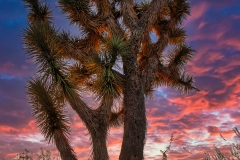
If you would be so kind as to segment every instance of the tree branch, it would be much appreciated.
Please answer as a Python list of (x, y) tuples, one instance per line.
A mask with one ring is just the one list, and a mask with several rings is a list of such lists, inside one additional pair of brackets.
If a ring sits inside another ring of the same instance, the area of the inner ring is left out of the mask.
[(98, 46), (99, 42), (98, 44), (99, 39), (98, 35), (95, 34), (95, 32), (90, 32), (87, 36), (86, 38), (82, 39), (71, 38), (70, 39), (69, 34), (62, 32), (59, 36), (59, 42), (57, 42), (60, 49), (59, 50), (60, 55), (64, 57), (64, 58), (68, 58), (76, 60), (82, 64), (86, 58), (89, 54), (89, 52), (94, 50), (99, 47)]
[(144, 66), (145, 70), (143, 70), (141, 80), (142, 78), (143, 87), (145, 91), (150, 91), (152, 87), (153, 79), (154, 81), (155, 73), (156, 73), (158, 69), (158, 65), (162, 63), (160, 61), (159, 59), (161, 55), (161, 54), (167, 45), (168, 43), (168, 38), (166, 34), (162, 34), (162, 35), (159, 39), (156, 44), (152, 44), (151, 47), (149, 57), (145, 57), (147, 58), (147, 60), (145, 68)]
[(159, 16), (159, 15), (161, 12), (165, 4), (165, 0), (152, 0), (152, 1), (149, 6), (147, 10), (145, 11), (140, 19), (139, 23), (138, 21), (138, 26), (142, 28), (144, 30), (145, 30), (152, 25), (158, 20)]
[(133, 0), (122, 0), (121, 3), (121, 10), (123, 17), (123, 21), (127, 27), (129, 27), (132, 32), (136, 30), (138, 27), (138, 18), (134, 9), (134, 4)]
[(158, 85), (166, 85), (174, 88), (178, 90), (182, 93), (187, 93), (191, 90), (192, 90), (201, 91), (192, 85), (194, 81), (192, 77), (192, 76), (187, 75), (185, 72), (176, 74), (175, 72), (171, 72), (168, 68), (163, 66), (164, 65), (159, 65), (158, 68), (158, 70), (155, 77), (155, 80)]
[(102, 25), (102, 21), (101, 17), (99, 17), (92, 15), (89, 9), (89, 0), (83, 0), (79, 1), (73, 0), (59, 0), (58, 2), (60, 7), (62, 11), (63, 12), (68, 14), (68, 18), (70, 19), (72, 23), (76, 23), (77, 24), (81, 27), (84, 27), (86, 32), (87, 31), (92, 30), (96, 32), (96, 34), (98, 30)]
[(50, 10), (50, 6), (45, 4), (45, 2), (40, 2), (37, 0), (21, 0), (26, 3), (25, 8), (27, 8), (29, 10), (28, 17), (29, 22), (31, 22), (32, 23), (41, 21), (50, 22), (51, 19), (52, 21), (52, 11)]
[[(185, 33), (183, 29), (180, 29), (176, 26), (179, 21), (180, 17), (178, 13), (175, 17), (173, 13), (177, 13), (179, 9), (178, 7), (178, 10), (171, 10), (171, 19), (169, 20), (161, 20), (157, 15), (152, 17), (152, 19), (147, 23), (152, 25), (157, 34), (157, 35), (161, 37), (159, 39), (155, 45), (152, 45), (153, 49), (148, 49), (152, 52), (148, 58), (147, 56), (148, 62), (146, 66), (146, 69), (142, 76), (142, 80), (144, 85), (145, 91), (151, 90), (151, 88), (153, 84), (155, 75), (158, 69), (157, 69), (160, 64), (161, 67), (161, 63), (159, 60), (164, 49), (165, 49), (169, 42), (174, 43), (172, 44), (178, 45), (184, 43), (185, 39)], [(191, 59), (191, 55), (189, 52), (193, 51), (190, 48), (186, 47), (181, 47), (179, 53), (181, 54), (174, 54), (177, 56), (171, 56), (172, 60), (168, 67), (173, 68), (174, 61), (178, 60), (178, 64), (182, 64), (180, 66), (183, 64), (186, 64), (186, 61), (189, 60), (189, 56)], [(157, 2), (153, 0), (151, 4), (149, 5), (156, 3), (160, 4), (160, 1)], [(182, 57), (184, 57), (184, 61), (181, 61)], [(185, 13), (181, 15), (184, 17)], [(176, 70), (174, 71), (178, 72), (180, 71)], [(146, 10), (145, 15), (147, 12)], [(181, 4), (183, 3), (182, 1)], [(150, 5), (149, 7), (150, 10)], [(152, 20), (152, 24), (151, 23)]]
[(124, 31), (121, 28), (115, 17), (112, 4), (107, 0), (97, 0), (96, 3), (97, 3), (98, 11), (99, 11), (98, 16), (102, 18), (100, 19), (104, 19), (104, 25), (107, 26), (108, 30), (109, 31), (111, 35), (124, 35)]

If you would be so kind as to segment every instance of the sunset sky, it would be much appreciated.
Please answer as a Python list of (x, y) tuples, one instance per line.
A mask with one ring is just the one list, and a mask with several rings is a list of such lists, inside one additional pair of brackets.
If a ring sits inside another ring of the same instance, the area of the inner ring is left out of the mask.
[[(236, 127), (240, 130), (240, 0), (190, 0), (191, 6), (191, 16), (188, 16), (184, 24), (188, 36), (187, 41), (196, 51), (194, 58), (187, 66), (187, 71), (195, 77), (195, 86), (201, 90), (200, 92), (192, 92), (188, 95), (181, 95), (173, 89), (164, 87), (155, 89), (155, 99), (146, 101), (148, 125), (147, 138), (144, 152), (146, 160), (159, 160), (161, 156), (160, 150), (164, 150), (168, 144), (172, 133), (174, 134), (174, 139), (169, 156), (169, 160), (186, 160), (203, 159), (205, 151), (213, 151), (213, 145), (222, 146), (225, 152), (230, 144), (240, 139), (236, 137), (232, 129)], [(28, 104), (26, 94), (26, 81), (36, 72), (36, 68), (33, 64), (32, 60), (27, 57), (23, 50), (21, 34), (23, 29), (27, 27), (27, 13), (23, 3), (19, 0), (0, 0), (0, 159), (14, 156), (26, 148), (35, 154), (41, 147), (54, 151), (56, 146), (47, 144), (39, 132), (33, 116), (31, 114), (31, 109)], [(70, 140), (79, 159), (85, 160), (89, 157), (91, 148), (87, 131), (76, 114), (70, 109), (67, 110), (71, 121), (71, 133)], [(113, 160), (117, 159), (121, 148), (122, 134), (122, 128), (110, 129), (108, 141), (108, 147), (110, 158)], [(61, 14), (55, 2), (48, 0), (54, 12), (54, 21), (59, 28), (64, 29), (69, 29), (69, 23), (66, 19), (66, 16)], [(71, 34), (78, 34), (76, 27), (71, 26)], [(87, 103), (91, 105), (95, 104), (90, 97), (86, 97)], [(227, 141), (221, 139), (220, 132)], [(183, 147), (192, 152), (191, 154), (184, 150)]]

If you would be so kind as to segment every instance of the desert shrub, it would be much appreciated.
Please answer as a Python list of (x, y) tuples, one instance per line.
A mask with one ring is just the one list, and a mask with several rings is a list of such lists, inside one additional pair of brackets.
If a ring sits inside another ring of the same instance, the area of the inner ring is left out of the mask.
[(19, 153), (14, 157), (13, 156), (13, 160), (35, 160), (33, 159), (38, 160), (61, 160), (61, 158), (59, 157), (53, 156), (52, 152), (48, 150), (41, 148), (39, 152), (34, 156), (29, 150), (25, 149), (23, 152)]

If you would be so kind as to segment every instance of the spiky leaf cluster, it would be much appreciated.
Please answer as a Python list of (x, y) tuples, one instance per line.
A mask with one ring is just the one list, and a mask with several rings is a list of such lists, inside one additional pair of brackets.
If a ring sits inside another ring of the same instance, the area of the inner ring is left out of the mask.
[(177, 23), (181, 23), (182, 21), (182, 20), (186, 19), (186, 16), (189, 15), (190, 15), (190, 4), (184, 0), (168, 0), (168, 3), (167, 4), (170, 11), (170, 15), (172, 19), (174, 16), (174, 20), (175, 19)]
[(122, 69), (118, 66), (117, 62), (119, 63), (119, 56), (127, 53), (126, 49), (126, 45), (123, 38), (117, 36), (113, 36), (110, 40), (110, 38), (103, 38), (102, 40), (101, 49), (99, 54), (93, 54), (90, 56), (88, 58), (84, 65), (85, 65), (87, 70), (91, 73), (95, 75), (89, 83), (88, 87), (96, 96), (98, 100), (105, 96), (112, 97), (115, 99), (119, 99), (122, 91), (123, 75), (118, 71)]
[(39, 70), (39, 73), (44, 74), (44, 76), (51, 75), (56, 78), (57, 77), (55, 68), (59, 68), (65, 65), (62, 61), (55, 61), (59, 58), (57, 54), (58, 50), (57, 39), (56, 34), (57, 30), (51, 25), (45, 22), (40, 22), (38, 23), (30, 24), (28, 29), (24, 30), (24, 35), (25, 49), (29, 55), (34, 61), (38, 66)]
[(41, 2), (38, 0), (24, 0), (22, 1), (26, 3), (25, 8), (27, 8), (29, 10), (28, 17), (29, 22), (34, 23), (34, 22), (45, 21), (50, 21), (52, 18), (52, 11), (50, 9), (49, 5), (45, 5), (47, 4), (43, 1)]
[(186, 34), (184, 29), (179, 27), (177, 27), (173, 29), (174, 30), (169, 33), (169, 43), (174, 45), (178, 45), (184, 42), (185, 42)]
[(66, 64), (63, 60), (59, 59), (62, 57), (58, 54), (59, 52), (58, 39), (57, 35), (57, 31), (51, 24), (44, 22), (38, 22), (40, 23), (31, 24), (30, 23), (29, 28), (24, 31), (25, 48), (27, 52), (34, 61), (38, 66), (38, 75), (41, 75), (42, 79), (46, 80), (50, 79), (53, 83), (57, 83), (61, 86), (62, 90), (66, 96), (67, 95), (72, 94), (72, 89), (76, 89), (66, 78), (65, 72), (66, 68)]
[(81, 14), (85, 14), (88, 13), (89, 9), (89, 1), (87, 0), (60, 0), (57, 2), (61, 5), (59, 6), (62, 10), (62, 11), (66, 13), (70, 13), (71, 17), (69, 18), (75, 17), (73, 18), (80, 16)]
[(124, 114), (125, 108), (123, 107), (121, 108), (119, 109), (121, 110), (116, 110), (116, 111), (111, 113), (111, 115), (109, 119), (109, 126), (112, 127), (116, 128), (122, 126), (124, 122)]
[(70, 132), (69, 127), (69, 121), (66, 115), (66, 111), (64, 109), (64, 102), (59, 100), (59, 96), (60, 96), (58, 92), (56, 92), (56, 87), (54, 90), (53, 87), (55, 86), (52, 86), (47, 83), (40, 80), (36, 78), (29, 81), (27, 86), (28, 92), (29, 102), (32, 108), (32, 113), (36, 118), (38, 125), (40, 131), (48, 142), (53, 141), (54, 132), (59, 129), (66, 137), (68, 136)]
[(76, 24), (82, 27), (85, 27), (85, 29), (90, 28), (91, 28), (91, 30), (97, 29), (96, 28), (98, 25), (99, 27), (100, 21), (96, 21), (96, 20), (90, 8), (90, 1), (88, 0), (58, 0), (59, 6), (61, 9), (63, 13), (67, 13), (68, 15), (68, 17), (71, 22), (72, 23)]
[(183, 69), (186, 65), (188, 61), (192, 59), (194, 50), (190, 48), (190, 47), (185, 44), (184, 44), (180, 46), (177, 46), (167, 55), (168, 59), (168, 67), (171, 68), (176, 68)]
[[(154, 65), (148, 65), (148, 63), (158, 63), (158, 70), (153, 68), (157, 68), (156, 65), (150, 70), (156, 70), (155, 76), (154, 83), (150, 82), (150, 85), (146, 85), (147, 87), (145, 91), (147, 95), (152, 93), (153, 88), (164, 85), (177, 89), (181, 93), (187, 93), (192, 90), (198, 90), (193, 85), (194, 80), (192, 76), (188, 75), (185, 69), (187, 62), (191, 60), (193, 56), (194, 50), (185, 43), (186, 35), (185, 30), (181, 26), (182, 21), (190, 14), (189, 9), (190, 9), (189, 4), (186, 0), (167, 0), (162, 12), (157, 22), (153, 26), (154, 32), (158, 35), (158, 39), (156, 43), (149, 43), (149, 38), (145, 37), (146, 40), (145, 45), (141, 45), (144, 47), (141, 53), (139, 61), (140, 67), (143, 71), (141, 72), (146, 72), (146, 67), (150, 67)], [(164, 49), (168, 47), (172, 48), (167, 55), (163, 55)], [(156, 57), (153, 52), (158, 55), (158, 62), (156, 62)], [(150, 59), (155, 59), (154, 62)]]

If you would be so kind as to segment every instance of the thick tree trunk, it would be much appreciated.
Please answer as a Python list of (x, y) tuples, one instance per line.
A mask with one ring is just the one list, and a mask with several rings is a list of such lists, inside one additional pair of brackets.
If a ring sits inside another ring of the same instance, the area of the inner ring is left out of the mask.
[(142, 160), (143, 158), (143, 151), (145, 142), (146, 126), (146, 119), (145, 102), (144, 95), (140, 78), (137, 67), (137, 58), (136, 54), (130, 54), (132, 55), (128, 55), (122, 60), (124, 61), (123, 65), (124, 69), (125, 79), (123, 92), (124, 96), (124, 106), (126, 110), (125, 109), (124, 124), (124, 132), (122, 146), (120, 155), (119, 159), (122, 160)]
[[(93, 160), (109, 160), (109, 158), (107, 148), (106, 142), (107, 134), (104, 134), (107, 132), (107, 128), (105, 126), (105, 133), (99, 134), (100, 133), (95, 134), (91, 134), (93, 149), (92, 147)], [(102, 127), (101, 130), (103, 130)]]
[(74, 109), (85, 124), (90, 134), (92, 141), (92, 156), (93, 160), (107, 160), (109, 159), (106, 142), (108, 129), (108, 119), (110, 115), (110, 109), (112, 105), (113, 101), (113, 99), (104, 99), (100, 107), (96, 110), (92, 110), (77, 96), (79, 95), (77, 95), (66, 96), (68, 100), (73, 109)]
[(57, 148), (60, 153), (60, 155), (62, 160), (77, 160), (77, 159), (70, 145), (69, 144), (68, 140), (66, 138), (63, 134), (62, 131), (58, 130), (55, 130), (54, 133), (54, 138), (56, 145)]
[(95, 123), (90, 126), (87, 126), (92, 140), (92, 155), (93, 160), (108, 160), (109, 158), (108, 154), (106, 141), (107, 137), (108, 127), (108, 118), (104, 113), (104, 109), (98, 108), (100, 109), (96, 112), (94, 120), (95, 120)]
[(93, 121), (94, 123), (90, 125), (87, 126), (88, 129), (91, 136), (92, 142), (92, 152), (93, 160), (109, 160), (106, 141), (107, 139), (108, 128), (108, 124), (111, 108), (111, 107), (113, 103), (113, 98), (105, 97), (102, 100), (100, 107), (96, 110), (92, 116)]

